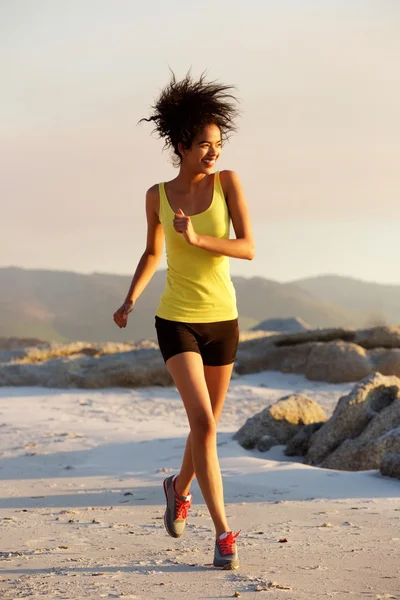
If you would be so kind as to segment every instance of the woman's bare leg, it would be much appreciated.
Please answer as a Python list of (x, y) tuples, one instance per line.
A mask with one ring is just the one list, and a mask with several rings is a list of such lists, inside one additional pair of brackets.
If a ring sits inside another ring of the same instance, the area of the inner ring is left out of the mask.
[(183, 401), (188, 417), (191, 433), (191, 438), (190, 442), (193, 465), (199, 485), (215, 526), (217, 536), (229, 530), (226, 518), (224, 503), (222, 481), (217, 452), (216, 441), (216, 420), (214, 416), (201, 355), (195, 352), (184, 352), (170, 358), (167, 362), (167, 366), (172, 376)]
[[(218, 423), (223, 408), (231, 377), (233, 368), (233, 364), (218, 366), (204, 366), (204, 374), (208, 390), (215, 422)], [(195, 476), (195, 473), (192, 456), (191, 436), (190, 432), (186, 444), (186, 445), (180, 472), (175, 481), (175, 489), (179, 495), (189, 495), (190, 486)]]

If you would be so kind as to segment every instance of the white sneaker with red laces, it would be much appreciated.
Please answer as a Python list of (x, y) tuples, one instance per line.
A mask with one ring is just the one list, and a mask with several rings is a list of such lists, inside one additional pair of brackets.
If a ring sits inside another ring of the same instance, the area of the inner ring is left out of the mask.
[(215, 552), (213, 565), (216, 567), (221, 567), (226, 570), (236, 570), (239, 566), (238, 552), (237, 550), (236, 539), (240, 532), (233, 534), (233, 532), (225, 532), (217, 538), (215, 545)]
[(166, 508), (164, 516), (164, 521), (165, 527), (169, 535), (175, 538), (180, 538), (184, 531), (188, 514), (191, 504), (192, 496), (180, 496), (176, 493), (174, 476), (171, 476), (163, 481), (163, 485), (166, 501)]

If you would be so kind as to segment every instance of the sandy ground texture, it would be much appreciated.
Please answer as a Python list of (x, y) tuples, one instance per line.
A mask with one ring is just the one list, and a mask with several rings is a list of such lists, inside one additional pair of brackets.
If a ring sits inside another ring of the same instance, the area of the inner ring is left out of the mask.
[(177, 541), (167, 536), (163, 527), (164, 497), (161, 483), (166, 476), (178, 470), (188, 430), (186, 417), (176, 389), (151, 388), (128, 390), (53, 390), (38, 388), (0, 388), (0, 599), (24, 598), (97, 599), (102, 598), (208, 599), (237, 597), (297, 600), (333, 598), (340, 599), (400, 599), (400, 482), (382, 477), (378, 472), (348, 473), (311, 467), (283, 455), (283, 447), (276, 447), (265, 453), (246, 451), (230, 438), (247, 418), (289, 392), (302, 392), (319, 401), (330, 414), (340, 396), (352, 389), (352, 384), (328, 385), (308, 381), (300, 376), (266, 372), (233, 380), (220, 426), (218, 442), (229, 521), (233, 530), (242, 529), (238, 541), (241, 566), (237, 572), (217, 570), (211, 566), (214, 543), (212, 525), (196, 482), (193, 487), (194, 501), (185, 535)]

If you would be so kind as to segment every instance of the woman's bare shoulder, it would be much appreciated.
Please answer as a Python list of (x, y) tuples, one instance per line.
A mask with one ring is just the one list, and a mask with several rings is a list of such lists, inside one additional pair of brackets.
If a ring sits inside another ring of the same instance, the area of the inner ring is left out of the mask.
[(160, 203), (159, 188), (159, 184), (154, 184), (147, 190), (146, 195), (146, 203), (147, 207), (153, 209), (158, 215), (159, 211)]
[(221, 180), (228, 181), (238, 180), (239, 178), (238, 174), (234, 171), (225, 169), (226, 170), (222, 170), (219, 172), (220, 178)]
[(147, 196), (154, 197), (159, 195), (159, 185), (158, 183), (153, 185), (147, 190), (146, 195)]
[(231, 170), (223, 170), (219, 172), (220, 181), (222, 188), (225, 194), (226, 195), (230, 189), (240, 184), (239, 176), (235, 171)]

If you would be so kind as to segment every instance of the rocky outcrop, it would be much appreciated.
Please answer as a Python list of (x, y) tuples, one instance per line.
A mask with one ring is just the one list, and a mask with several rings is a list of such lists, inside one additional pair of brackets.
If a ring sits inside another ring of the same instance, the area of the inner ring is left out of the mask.
[(278, 370), (283, 372), (304, 374), (308, 379), (334, 383), (358, 381), (368, 375), (378, 371), (386, 375), (400, 375), (400, 327), (379, 327), (366, 330), (334, 329), (317, 330), (283, 335), (271, 335), (243, 342), (239, 348), (235, 368), (239, 375), (263, 370)]
[(367, 329), (355, 330), (350, 328), (336, 329), (317, 329), (293, 334), (279, 335), (275, 337), (275, 345), (289, 345), (300, 344), (308, 342), (325, 342), (342, 340), (343, 341), (351, 342), (367, 349), (378, 348), (400, 348), (400, 326), (386, 327), (381, 326)]
[(354, 339), (352, 340), (354, 343), (367, 349), (378, 348), (400, 348), (400, 326), (396, 327), (378, 327), (354, 331)]
[[(321, 329), (296, 333), (280, 334), (258, 331), (241, 333), (234, 373), (239, 375), (265, 370), (277, 370), (287, 373), (304, 374), (308, 379), (335, 383), (357, 381), (374, 372), (400, 376), (400, 327), (378, 327), (357, 331), (350, 329)], [(92, 386), (96, 387), (120, 385), (148, 385), (171, 385), (171, 380), (161, 359), (157, 343), (151, 340), (134, 343), (101, 343), (71, 342), (66, 344), (42, 342), (32, 346), (33, 340), (4, 339), (0, 340), (0, 385), (32, 385), (58, 387)], [(147, 350), (145, 354), (143, 360), (141, 352)]]
[(16, 363), (20, 364), (41, 363), (56, 358), (78, 358), (82, 356), (90, 356), (98, 358), (104, 355), (113, 354), (151, 348), (158, 349), (158, 344), (152, 341), (145, 340), (137, 343), (118, 343), (114, 342), (90, 343), (80, 341), (64, 343), (41, 343), (37, 345), (21, 347), (16, 346), (7, 350), (0, 351), (0, 361), (3, 363)]
[[(318, 404), (303, 396), (294, 396), (283, 399), (248, 420), (234, 437), (245, 447), (267, 450), (276, 443), (287, 443), (285, 454), (289, 456), (305, 456), (305, 463), (331, 469), (354, 471), (381, 469), (382, 474), (400, 478), (400, 379), (394, 376), (389, 377), (377, 373), (367, 377), (355, 386), (351, 392), (340, 399), (331, 418), (325, 422), (318, 418), (321, 409)], [(297, 408), (306, 409), (311, 401), (314, 405), (305, 418)], [(307, 420), (309, 424), (299, 428), (299, 423)], [(297, 431), (292, 423), (297, 423)]]
[[(400, 380), (396, 377), (386, 377), (377, 373), (366, 378), (356, 385), (350, 394), (342, 397), (339, 401), (331, 418), (312, 437), (309, 449), (304, 460), (308, 464), (326, 466), (330, 468), (347, 469), (351, 461), (346, 457), (346, 448), (349, 456), (352, 449), (354, 458), (354, 465), (357, 461), (355, 446), (349, 440), (357, 440), (358, 448), (360, 448), (394, 428), (400, 425)], [(336, 451), (335, 457), (327, 458)], [(346, 441), (342, 450), (339, 448)], [(365, 468), (379, 468), (379, 466)], [(343, 462), (339, 461), (342, 456)]]
[(60, 388), (92, 388), (154, 386), (167, 386), (172, 384), (172, 380), (158, 350), (143, 348), (129, 351), (103, 355), (98, 358), (81, 354), (56, 358), (37, 363), (11, 364), (4, 368), (0, 369), (0, 385), (41, 386)]
[(317, 422), (326, 421), (326, 416), (324, 411), (320, 405), (313, 400), (303, 395), (298, 394), (285, 397), (265, 409), (248, 420), (235, 435), (234, 437), (244, 448), (249, 449), (256, 448), (262, 451), (266, 451), (274, 445), (285, 444), (305, 425)]
[(386, 432), (378, 437), (371, 437), (369, 440), (367, 436), (362, 435), (355, 439), (347, 440), (342, 443), (338, 449), (333, 452), (321, 463), (321, 467), (326, 468), (339, 470), (356, 471), (376, 469), (380, 468), (384, 456), (390, 453), (400, 453), (400, 426)]

